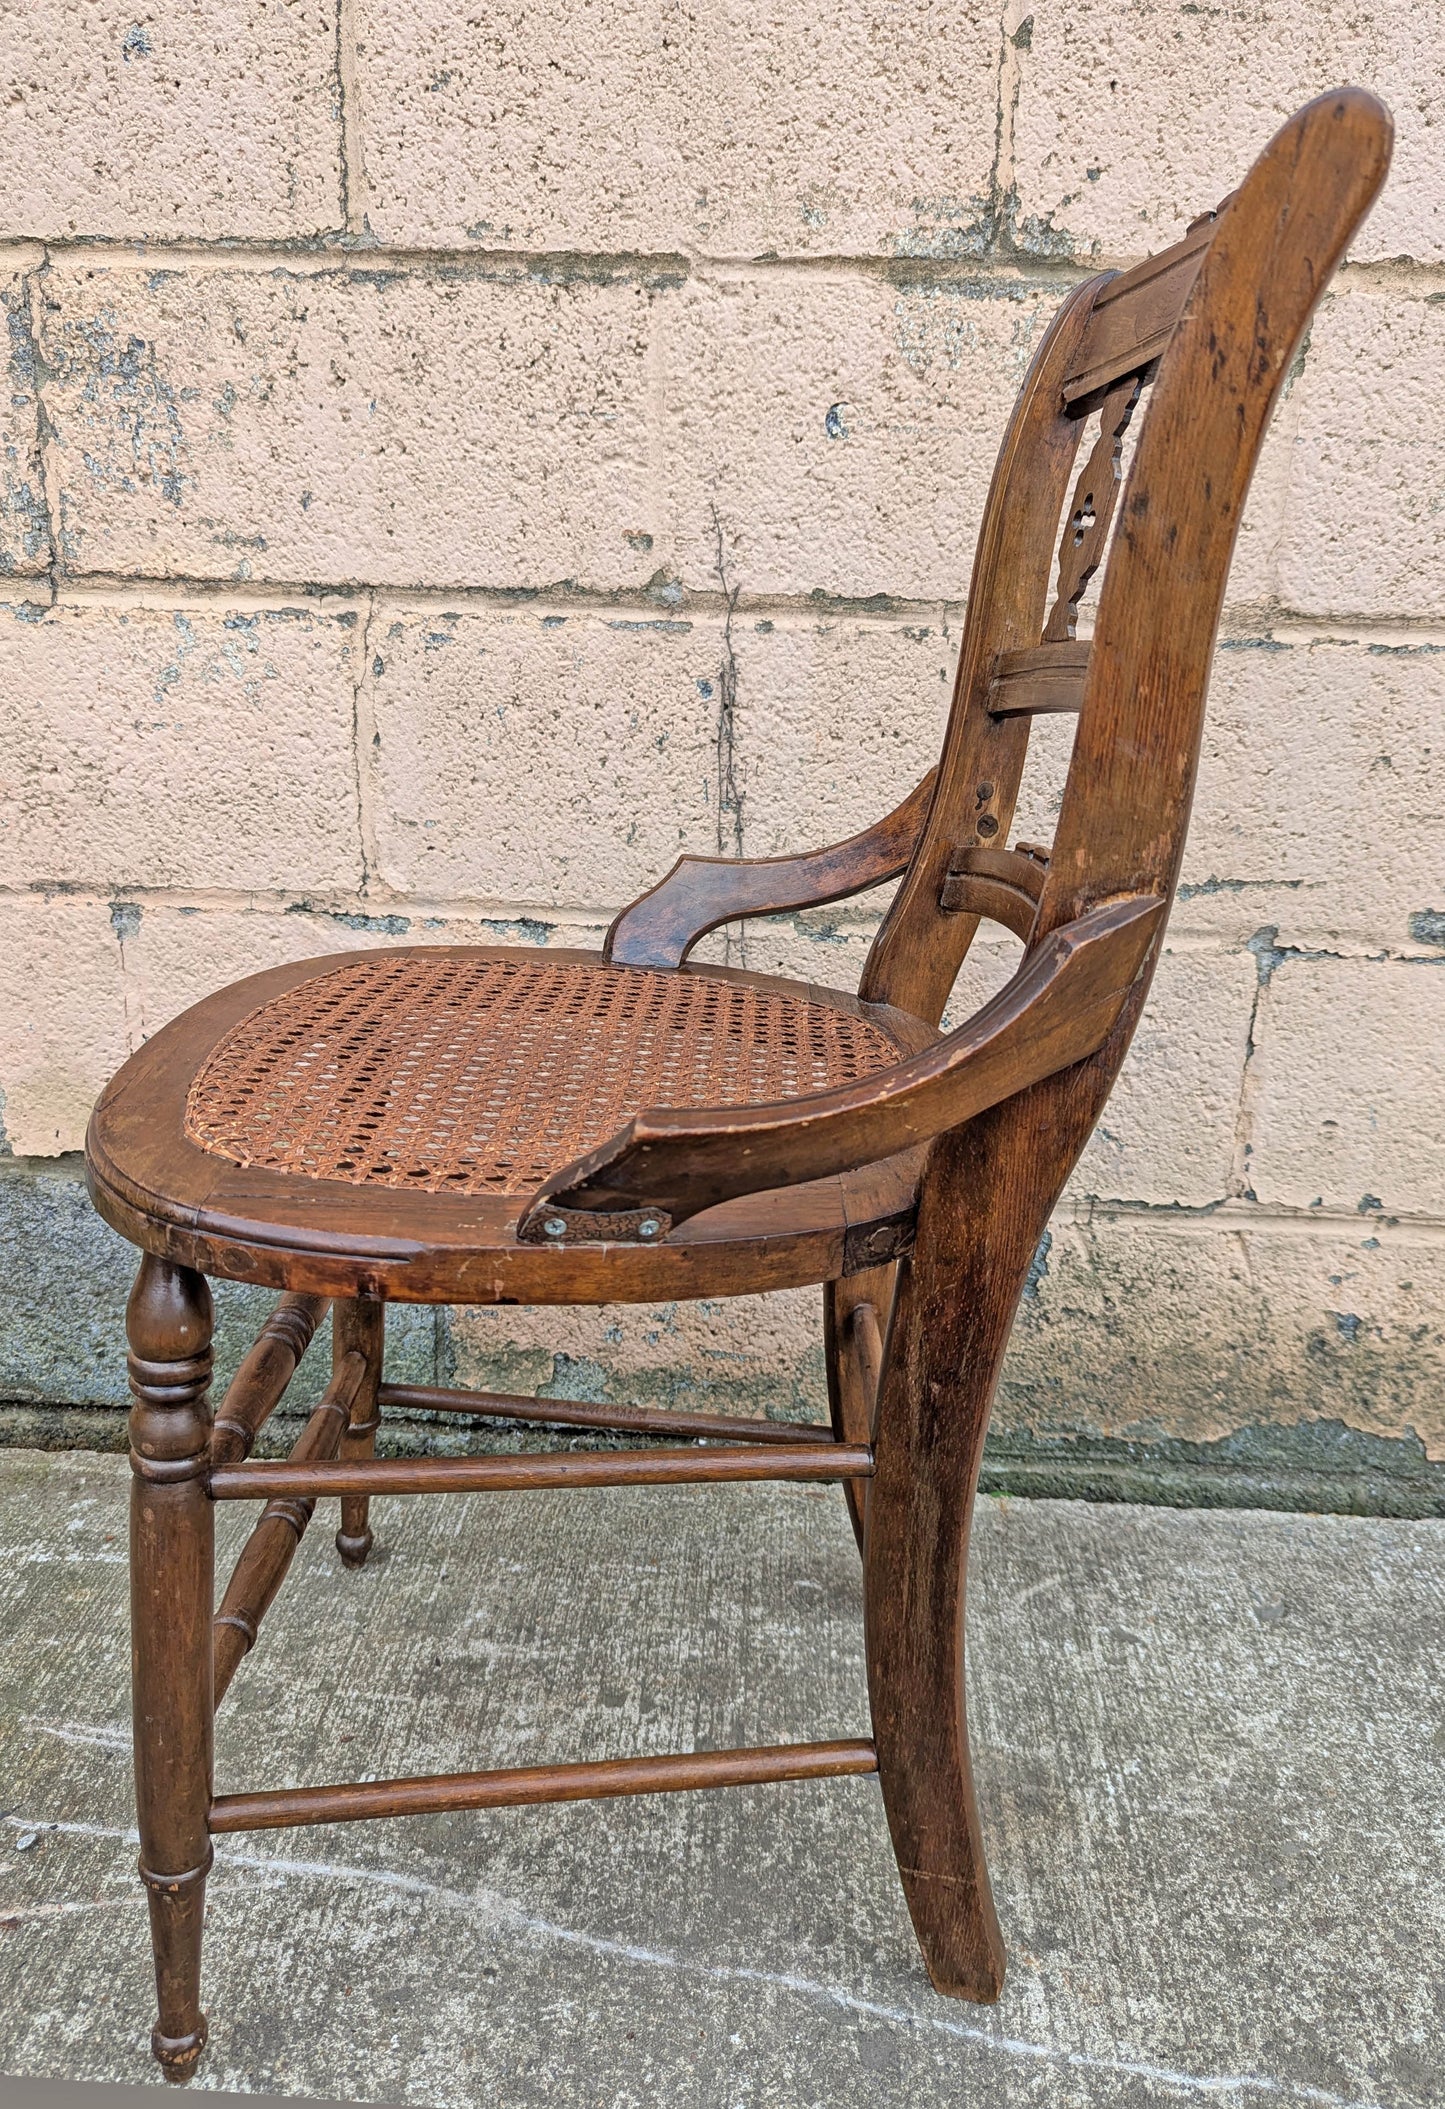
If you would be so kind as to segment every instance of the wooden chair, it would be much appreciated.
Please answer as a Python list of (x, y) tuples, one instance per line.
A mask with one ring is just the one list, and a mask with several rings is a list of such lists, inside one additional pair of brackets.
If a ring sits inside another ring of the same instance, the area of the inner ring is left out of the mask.
[[(100, 1097), (86, 1149), (94, 1205), (143, 1252), (130, 1305), (135, 1754), (139, 1824), (159, 1998), (153, 2050), (170, 2080), (189, 2078), (206, 2040), (199, 1995), (203, 1894), (215, 1833), (594, 1796), (877, 1772), (913, 1922), (935, 1987), (978, 2002), (997, 1997), (1005, 1968), (969, 1776), (962, 1665), (969, 1514), (991, 1395), (1039, 1235), (1118, 1073), (1160, 949), (1190, 807), (1212, 644), (1243, 501), (1270, 414), (1316, 301), (1385, 176), (1392, 127), (1378, 101), (1348, 88), (1308, 104), (1281, 130), (1232, 197), (1165, 254), (1070, 292), (1039, 349), (1007, 428), (981, 528), (952, 710), (939, 766), (898, 810), (852, 841), (807, 856), (738, 863), (688, 858), (616, 920), (601, 954), (453, 948), (357, 953), (268, 970), (203, 1001), (148, 1041)], [(863, 1553), (873, 1739), (219, 1795), (212, 1788), (213, 1713), (256, 1634), (320, 1497), (340, 1497), (342, 1560), (365, 1561), (371, 1495), (754, 1480), (843, 1480)], [(585, 1304), (722, 1296), (821, 1283), (833, 1429), (388, 1385), (382, 1367), (386, 1302)], [(702, 934), (727, 920), (832, 901), (903, 874), (856, 996), (685, 961)], [(374, 1435), (388, 1405), (673, 1436), (670, 1447), (378, 1461)], [(1033, 715), (1078, 712), (1074, 752), (1052, 850), (1007, 844)], [(282, 1295), (212, 1420), (210, 1274), (275, 1287)], [(330, 1303), (335, 1373), (287, 1461), (249, 1462), (248, 1453)], [(1016, 932), (1026, 950), (1010, 983), (963, 1026), (940, 1037), (938, 1021), (981, 916)], [(265, 1502), (213, 1620), (213, 1503)], [(1076, 637), (1077, 604), (1104, 564), (1092, 643)], [(1131, 418), (1140, 426), (1127, 482), (1120, 451)], [(1081, 437), (1098, 431), (1071, 491)]]

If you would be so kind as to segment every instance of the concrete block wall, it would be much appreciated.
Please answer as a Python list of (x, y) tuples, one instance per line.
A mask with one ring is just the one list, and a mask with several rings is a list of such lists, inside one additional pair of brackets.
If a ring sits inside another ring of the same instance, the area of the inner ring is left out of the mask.
[[(0, 22), (0, 277), (9, 359), (0, 405), (0, 1092), (0, 1389), (16, 1427), (115, 1431), (126, 1253), (85, 1214), (75, 1159), (89, 1102), (126, 1050), (212, 986), (279, 959), (400, 940), (594, 943), (617, 907), (687, 850), (768, 854), (836, 839), (901, 797), (937, 752), (991, 457), (1032, 346), (1069, 285), (1163, 245), (1228, 188), (1293, 105), (1347, 78), (1381, 91), (1399, 123), (1395, 173), (1322, 308), (1268, 445), (1232, 578), (1185, 879), (1156, 991), (1122, 1082), (1039, 1254), (1000, 1398), (994, 1470), (1020, 1482), (1297, 1488), (1423, 1484), (1445, 1448), (1445, 1118), (1438, 1078), (1445, 999), (1445, 423), (1445, 60), (1403, 0), (1254, 0), (1224, 12), (1157, 0), (831, 0), (759, 13), (732, 0), (501, 0), (464, 11), (410, 0), (294, 0), (259, 10), (212, 0), (40, 0)], [(817, 1411), (822, 1387), (813, 1296), (749, 1305), (588, 1314), (459, 1313), (398, 1328), (407, 1367), (550, 1389)], [(871, 899), (713, 941), (753, 963), (852, 986), (880, 906)], [(1048, 834), (1068, 732), (1044, 725), (1020, 828)], [(959, 1015), (1008, 972), (1011, 940), (980, 943), (954, 998)]]

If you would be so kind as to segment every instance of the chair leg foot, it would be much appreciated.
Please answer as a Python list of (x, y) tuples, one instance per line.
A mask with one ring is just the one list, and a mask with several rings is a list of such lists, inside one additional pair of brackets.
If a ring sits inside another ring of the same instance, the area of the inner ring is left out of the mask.
[(168, 2084), (185, 2084), (192, 2078), (207, 2041), (207, 2020), (199, 2000), (204, 1901), (208, 1863), (182, 1877), (159, 1877), (142, 1866), (140, 1871), (148, 1893), (159, 2015), (151, 2036), (151, 2051)]
[(344, 1566), (353, 1570), (362, 1568), (374, 1544), (374, 1536), (368, 1525), (355, 1535), (344, 1528), (336, 1532), (335, 1545)]
[[(905, 1413), (894, 1375), (885, 1394), (876, 1473), (870, 1492), (865, 1591), (869, 1681), (882, 1791), (905, 1896), (930, 1979), (938, 1993), (986, 2005), (998, 2000), (1004, 1981), (1005, 1951), (992, 1899), (969, 1757), (963, 1670), (963, 1613), (971, 1482), (968, 1458), (947, 1454), (970, 1418), (967, 1401), (938, 1385), (913, 1392), (914, 1416)], [(941, 1408), (940, 1425), (928, 1426), (935, 1401)]]
[(168, 2084), (186, 2085), (193, 2076), (207, 2040), (206, 2021), (202, 2015), (199, 2029), (181, 2039), (163, 2036), (158, 2026), (152, 2033), (151, 2046), (153, 2055), (161, 2067), (164, 2078)]

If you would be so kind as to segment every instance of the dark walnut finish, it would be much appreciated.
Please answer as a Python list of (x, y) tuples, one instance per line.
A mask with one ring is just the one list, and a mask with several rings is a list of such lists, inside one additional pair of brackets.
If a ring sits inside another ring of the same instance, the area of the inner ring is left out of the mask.
[[(100, 1213), (144, 1252), (130, 1308), (136, 1775), (160, 2008), (153, 2048), (168, 2078), (188, 2079), (203, 2048), (199, 1937), (213, 1832), (878, 1771), (907, 1902), (934, 1985), (969, 2000), (997, 1998), (1005, 1968), (970, 1777), (963, 1674), (965, 1580), (971, 1505), (999, 1366), (1039, 1236), (1120, 1070), (1159, 955), (1189, 816), (1213, 642), (1241, 510), (1271, 412), (1319, 296), (1385, 177), (1392, 128), (1372, 96), (1346, 88), (1307, 105), (1283, 128), (1230, 199), (1161, 257), (1074, 288), (1041, 343), (1005, 433), (980, 532), (950, 718), (938, 766), (899, 809), (848, 843), (763, 862), (686, 859), (615, 921), (601, 955), (457, 948), (348, 955), (275, 969), (207, 999), (150, 1039), (101, 1096), (87, 1143), (88, 1183)], [(842, 1482), (863, 1558), (871, 1739), (212, 1796), (212, 1715), (263, 1623), (318, 1499), (340, 1499), (340, 1557), (358, 1566), (370, 1551), (372, 1495), (761, 1480)], [(388, 1385), (382, 1369), (386, 1302), (599, 1303), (753, 1292), (821, 1283), (832, 1428)], [(899, 877), (856, 996), (686, 962), (701, 935), (730, 920), (831, 901)], [(672, 1438), (671, 1446), (451, 1459), (375, 1459), (381, 1414), (419, 1410)], [(1076, 713), (1075, 747), (1053, 844), (1009, 843), (1033, 716)], [(274, 1286), (279, 1304), (210, 1421), (210, 1275)], [(255, 1462), (249, 1453), (331, 1304), (333, 1380), (285, 1462)], [(960, 965), (982, 917), (1013, 931), (1025, 950), (1010, 984), (955, 1031), (939, 1025)], [(214, 1500), (265, 1503), (213, 1619)], [(1076, 635), (1083, 595), (1098, 580), (1092, 637)]]

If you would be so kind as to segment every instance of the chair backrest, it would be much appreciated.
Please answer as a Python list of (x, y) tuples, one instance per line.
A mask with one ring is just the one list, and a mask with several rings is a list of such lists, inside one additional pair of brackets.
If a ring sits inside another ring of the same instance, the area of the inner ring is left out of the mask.
[[(1002, 445), (982, 522), (951, 713), (928, 819), (865, 968), (860, 993), (938, 1022), (981, 916), (1002, 922), (1032, 946), (1064, 922), (1121, 893), (1173, 894), (1190, 810), (1213, 643), (1243, 503), (1273, 409), (1320, 293), (1384, 179), (1392, 139), (1389, 113), (1367, 92), (1345, 88), (1305, 105), (1274, 138), (1236, 192), (1171, 249), (1122, 274), (1103, 274), (1075, 290), (1052, 323), (1027, 376)], [(1076, 710), (1080, 714), (1053, 846), (1007, 847), (1033, 715)], [(1075, 639), (1077, 604), (1098, 569), (1104, 570), (1091, 643)], [(1145, 975), (1112, 1063), (1117, 1068), (1148, 983)], [(1127, 478), (1120, 473), (1125, 434), (1132, 421), (1138, 436)], [(1075, 478), (1083, 435), (1098, 432)]]

